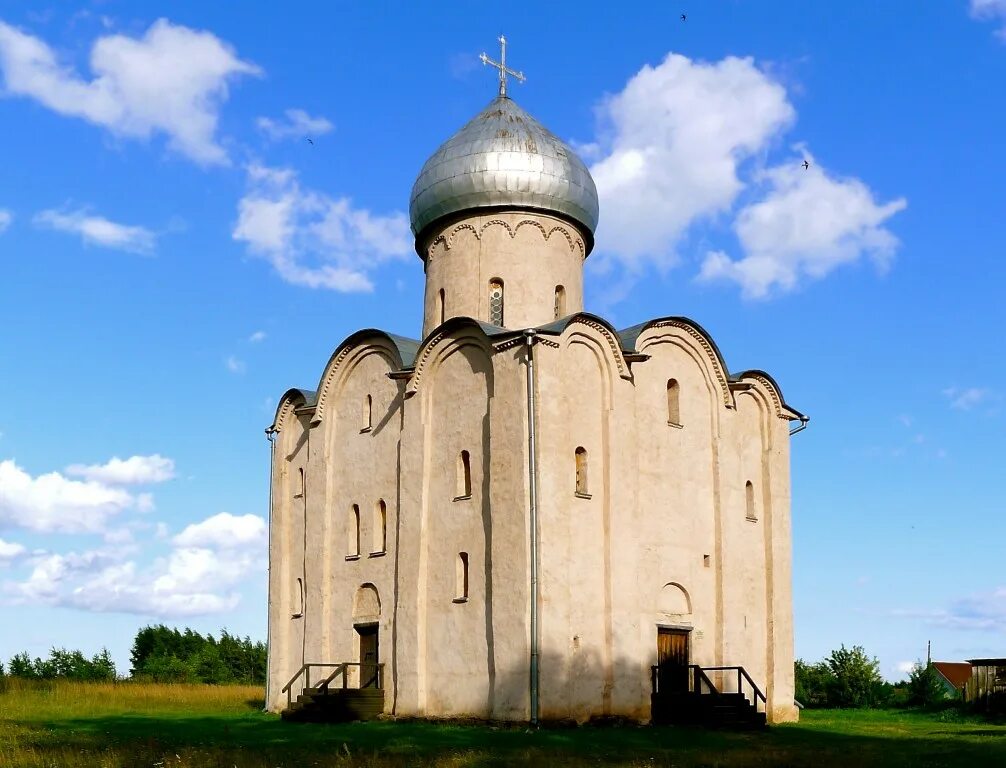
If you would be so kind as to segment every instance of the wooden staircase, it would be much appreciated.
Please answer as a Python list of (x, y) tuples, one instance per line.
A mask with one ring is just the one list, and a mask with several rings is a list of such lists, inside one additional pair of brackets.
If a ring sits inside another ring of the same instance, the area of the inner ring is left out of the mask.
[[(284, 720), (304, 722), (341, 722), (355, 720), (369, 720), (377, 718), (384, 711), (384, 665), (344, 662), (331, 664), (317, 663), (303, 665), (282, 690), (287, 696), (287, 706), (280, 715)], [(315, 684), (311, 685), (311, 668), (335, 669)], [(349, 681), (351, 668), (358, 668), (359, 673), (355, 681)], [(304, 685), (294, 700), (293, 693), (299, 684)]]
[[(679, 675), (669, 675), (657, 666), (651, 667), (651, 721), (656, 724), (685, 724), (709, 727), (738, 729), (761, 728), (766, 726), (765, 697), (743, 667), (703, 667), (689, 665), (686, 679)], [(720, 687), (716, 686), (708, 675), (719, 672)], [(745, 682), (751, 690), (751, 699), (745, 694)], [(728, 687), (734, 690), (719, 690)]]

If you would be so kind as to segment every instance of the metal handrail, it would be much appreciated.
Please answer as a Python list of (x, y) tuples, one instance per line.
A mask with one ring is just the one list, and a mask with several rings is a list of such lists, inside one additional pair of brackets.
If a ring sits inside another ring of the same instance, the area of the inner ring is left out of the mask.
[(304, 689), (310, 688), (311, 667), (334, 668), (334, 670), (329, 676), (319, 683), (318, 688), (327, 695), (329, 691), (331, 681), (342, 672), (343, 676), (342, 690), (348, 689), (348, 677), (347, 673), (349, 667), (359, 667), (362, 675), (365, 668), (375, 670), (374, 680), (376, 689), (383, 690), (383, 677), (384, 663), (377, 664), (362, 662), (340, 662), (338, 663), (305, 663), (301, 667), (281, 690), (281, 694), (286, 692), (288, 708), (292, 703), (292, 692), (294, 684), (303, 674), (304, 678)]

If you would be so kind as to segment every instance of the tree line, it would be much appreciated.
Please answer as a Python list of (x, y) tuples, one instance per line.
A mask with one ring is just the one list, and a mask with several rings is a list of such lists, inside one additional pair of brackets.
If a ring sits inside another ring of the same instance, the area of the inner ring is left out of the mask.
[(810, 708), (883, 708), (903, 706), (933, 707), (946, 702), (946, 692), (932, 663), (916, 662), (907, 679), (893, 684), (882, 679), (878, 660), (869, 656), (861, 645), (848, 649), (843, 645), (818, 663), (810, 664), (798, 659), (795, 663), (795, 698), (804, 706)]
[[(130, 656), (131, 668), (127, 678), (140, 681), (227, 684), (263, 684), (266, 676), (266, 643), (253, 641), (248, 637), (241, 638), (222, 630), (218, 638), (209, 633), (203, 635), (191, 629), (180, 630), (160, 625), (141, 628), (134, 639)], [(104, 648), (90, 659), (78, 650), (52, 648), (47, 658), (32, 657), (26, 652), (15, 654), (5, 667), (0, 661), (0, 675), (35, 680), (65, 679), (83, 681), (113, 681), (121, 678), (109, 652)]]

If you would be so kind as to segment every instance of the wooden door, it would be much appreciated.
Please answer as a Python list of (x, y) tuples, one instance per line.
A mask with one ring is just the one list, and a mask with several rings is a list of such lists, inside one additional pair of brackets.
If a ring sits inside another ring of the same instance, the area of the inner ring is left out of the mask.
[(378, 634), (378, 624), (360, 625), (355, 628), (359, 636), (360, 648), (360, 688), (375, 688), (379, 687), (378, 665), (379, 661)]
[(689, 630), (658, 628), (657, 646), (658, 654), (659, 692), (663, 693), (680, 692), (688, 691), (689, 639)]

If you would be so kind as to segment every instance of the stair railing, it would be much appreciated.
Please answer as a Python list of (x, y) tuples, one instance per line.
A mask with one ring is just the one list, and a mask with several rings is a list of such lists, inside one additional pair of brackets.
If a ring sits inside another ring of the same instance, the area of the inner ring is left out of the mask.
[(743, 681), (746, 681), (750, 686), (752, 690), (752, 703), (757, 713), (758, 710), (758, 702), (762, 701), (763, 711), (767, 711), (767, 700), (765, 696), (746, 670), (741, 666), (715, 666), (702, 668), (706, 671), (712, 671), (727, 672), (736, 671), (737, 677), (736, 692), (745, 695)]
[[(722, 693), (713, 682), (707, 673), (712, 672), (737, 672), (736, 692), (746, 696), (743, 684), (746, 680), (752, 691), (752, 702), (757, 713), (759, 700), (762, 705), (762, 711), (767, 711), (767, 699), (755, 682), (742, 666), (720, 666), (704, 667), (697, 665), (688, 665), (689, 675), (689, 692), (701, 694), (706, 693), (717, 696)], [(659, 665), (653, 665), (651, 669), (651, 683), (652, 693), (657, 694), (671, 692), (661, 690), (661, 675)]]
[[(360, 687), (373, 687), (380, 690), (384, 690), (384, 663), (379, 664), (359, 662), (341, 662), (339, 663), (305, 663), (301, 667), (281, 690), (287, 697), (287, 707), (291, 707), (293, 696), (293, 690), (296, 682), (303, 676), (305, 682), (300, 690), (311, 689), (311, 669), (315, 667), (320, 668), (335, 668), (330, 674), (318, 683), (318, 690), (327, 696), (332, 686), (331, 683), (338, 675), (342, 674), (342, 691), (348, 688), (348, 672), (350, 667), (358, 667), (360, 671)], [(373, 676), (365, 679), (364, 673), (373, 670)], [(373, 686), (368, 685), (373, 682)]]

